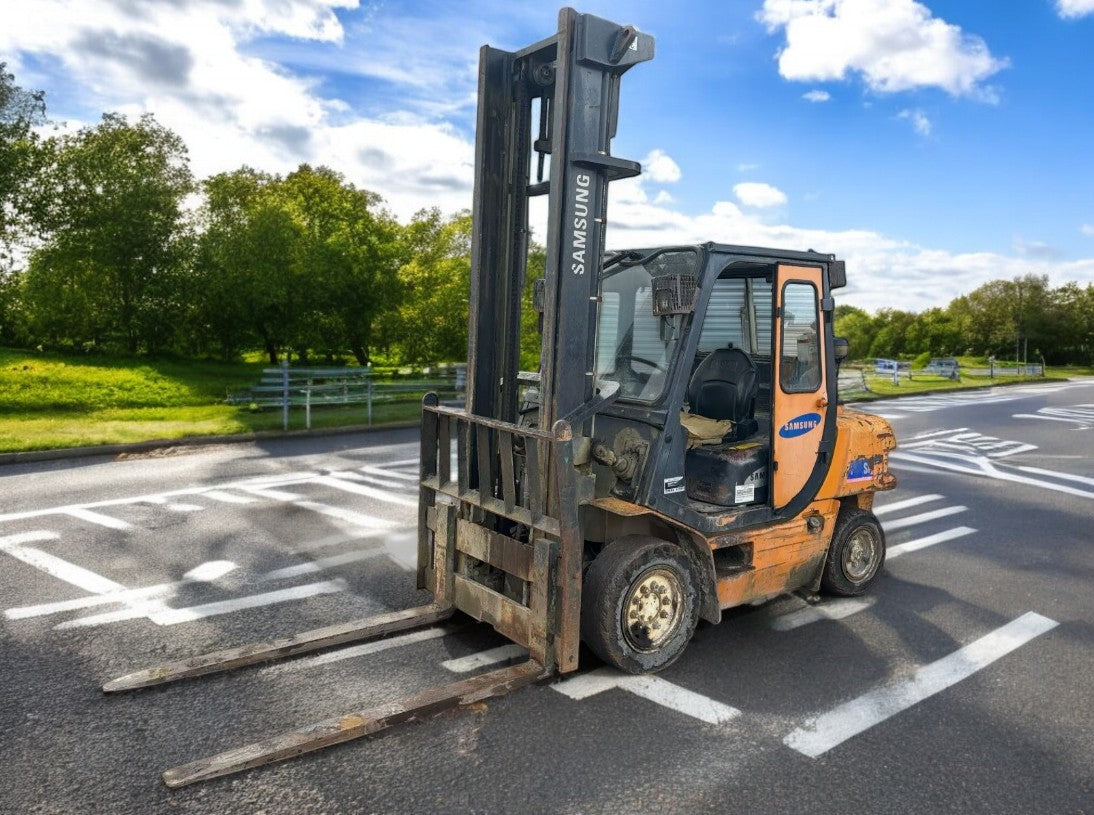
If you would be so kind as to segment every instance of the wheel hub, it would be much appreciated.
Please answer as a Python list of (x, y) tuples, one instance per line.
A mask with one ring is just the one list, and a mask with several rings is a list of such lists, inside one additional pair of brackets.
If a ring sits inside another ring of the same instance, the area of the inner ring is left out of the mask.
[(863, 528), (854, 533), (843, 552), (842, 565), (845, 576), (852, 582), (860, 582), (869, 577), (875, 566), (877, 557), (878, 543), (874, 536), (869, 529)]
[(644, 573), (635, 581), (627, 595), (622, 610), (622, 629), (626, 640), (636, 650), (646, 652), (655, 651), (674, 635), (681, 622), (683, 611), (683, 588), (677, 574), (663, 568), (654, 568)]

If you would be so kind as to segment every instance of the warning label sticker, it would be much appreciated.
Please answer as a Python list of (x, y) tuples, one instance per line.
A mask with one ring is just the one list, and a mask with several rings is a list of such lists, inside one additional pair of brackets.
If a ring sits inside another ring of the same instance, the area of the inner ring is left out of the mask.
[(684, 476), (668, 477), (664, 479), (664, 493), (666, 494), (679, 493), (685, 491)]
[(734, 503), (742, 503), (751, 502), (755, 500), (755, 482), (735, 485), (734, 496)]

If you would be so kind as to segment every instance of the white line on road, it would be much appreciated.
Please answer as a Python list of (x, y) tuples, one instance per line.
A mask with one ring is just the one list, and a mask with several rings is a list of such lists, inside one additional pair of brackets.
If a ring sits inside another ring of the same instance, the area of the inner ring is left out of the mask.
[(240, 504), (247, 504), (254, 503), (254, 499), (217, 489), (214, 489), (201, 493), (203, 496), (223, 503)]
[(391, 503), (398, 505), (417, 508), (418, 504), (417, 499), (413, 499), (387, 491), (330, 476), (322, 476), (314, 480), (316, 483), (331, 487), (353, 494)]
[(886, 532), (894, 531), (900, 529), (916, 525), (963, 512), (967, 509), (965, 506), (952, 506), (886, 522), (883, 526)]
[(308, 658), (266, 667), (265, 672), (280, 672), (311, 668), (361, 656), (373, 654), (387, 650), (443, 637), (453, 630), (448, 627), (432, 627), (332, 651)]
[(158, 625), (173, 625), (254, 608), (343, 591), (347, 585), (341, 578), (281, 590), (246, 596), (177, 609), (166, 609), (157, 601), (150, 602), (143, 608), (137, 603), (131, 609), (91, 616), (65, 622), (54, 627), (58, 629), (81, 628), (145, 616)]
[(875, 515), (882, 515), (906, 509), (943, 498), (943, 495), (931, 494), (914, 497), (893, 503), (873, 507), (873, 511)]
[(776, 617), (770, 623), (770, 627), (777, 631), (788, 631), (815, 622), (823, 620), (838, 620), (867, 609), (875, 603), (876, 597), (863, 597), (861, 598), (846, 598), (828, 601), (796, 610)]
[(50, 575), (88, 592), (99, 594), (107, 592), (124, 591), (126, 587), (109, 579), (43, 551), (28, 546), (7, 546), (4, 551), (9, 555)]
[(467, 656), (448, 660), (441, 663), (442, 667), (456, 673), (466, 673), (490, 665), (514, 661), (528, 656), (527, 650), (519, 645), (511, 643)]
[(1094, 486), (1094, 479), (1078, 475), (1064, 473), (1032, 467), (1018, 467), (1021, 471), (1039, 475), (1044, 475)]
[[(995, 464), (984, 457), (939, 454), (932, 457), (923, 456), (911, 453), (903, 453), (898, 450), (889, 455), (892, 460), (922, 464), (935, 469), (942, 469), (960, 473), (983, 476), (999, 480), (1030, 485), (1094, 500), (1094, 492), (1089, 491), (1041, 479), (1037, 479), (998, 469)], [(1052, 475), (1060, 476), (1059, 472)]]
[(179, 587), (196, 582), (212, 582), (237, 568), (235, 564), (229, 561), (209, 561), (198, 566), (186, 573), (181, 581), (154, 585), (140, 588), (113, 591), (62, 601), (7, 609), (4, 613), (8, 619), (23, 619), (91, 608), (100, 605), (152, 600), (165, 600), (175, 595)]
[(259, 578), (259, 582), (265, 582), (290, 578), (317, 573), (332, 568), (375, 557), (386, 552), (381, 548), (371, 548), (352, 551), (316, 559), (316, 560), (267, 572)]
[(742, 711), (681, 687), (656, 676), (636, 676), (621, 673), (611, 668), (602, 668), (560, 682), (552, 686), (557, 691), (577, 701), (610, 689), (617, 688), (627, 691), (660, 705), (709, 724), (722, 724), (740, 715)]
[(417, 483), (419, 479), (418, 474), (403, 473), (398, 471), (385, 469), (368, 465), (365, 465), (359, 468), (361, 472), (370, 475), (385, 477), (389, 477)]
[(394, 521), (386, 520), (355, 511), (318, 502), (298, 500), (295, 505), (338, 520), (351, 523), (360, 528), (367, 529), (378, 529), (389, 528), (399, 525)]
[(239, 489), (243, 490), (253, 495), (275, 501), (280, 501), (285, 502), (302, 500), (303, 496), (296, 493), (292, 493), (281, 490), (252, 486), (240, 486)]
[(44, 530), (36, 530), (34, 531), (26, 532), (0, 537), (0, 551), (6, 551), (13, 547), (22, 546), (23, 544), (39, 542), (58, 539), (59, 535), (55, 532)]
[(1055, 627), (1057, 622), (1032, 612), (1028, 612), (1017, 619), (941, 659), (917, 669), (912, 676), (880, 687), (816, 717), (784, 738), (785, 745), (809, 757), (816, 758), (847, 740), (968, 677), (1024, 644)]
[(886, 558), (891, 559), (908, 552), (916, 551), (930, 546), (939, 543), (965, 536), (977, 532), (972, 528), (962, 526), (887, 548)]
[(83, 521), (110, 528), (117, 530), (124, 530), (130, 528), (130, 524), (122, 520), (80, 507), (70, 507), (63, 510), (66, 514)]

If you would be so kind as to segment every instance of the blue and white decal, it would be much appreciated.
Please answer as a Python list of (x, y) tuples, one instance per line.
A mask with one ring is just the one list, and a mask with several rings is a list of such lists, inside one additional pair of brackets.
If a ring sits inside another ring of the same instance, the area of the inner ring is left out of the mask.
[(779, 429), (779, 435), (784, 438), (794, 438), (808, 433), (821, 424), (822, 418), (820, 414), (816, 413), (808, 413), (800, 415), (789, 420)]
[(858, 482), (872, 480), (873, 476), (872, 467), (870, 460), (864, 457), (858, 457), (851, 462), (847, 470), (846, 479), (847, 482)]

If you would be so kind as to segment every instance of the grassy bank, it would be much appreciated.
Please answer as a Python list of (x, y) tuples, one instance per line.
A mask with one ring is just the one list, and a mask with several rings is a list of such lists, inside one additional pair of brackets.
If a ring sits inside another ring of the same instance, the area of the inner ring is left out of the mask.
[[(226, 394), (257, 383), (266, 364), (259, 362), (147, 361), (124, 358), (84, 357), (0, 348), (0, 452), (13, 452), (272, 430), (282, 429), (280, 409), (253, 410), (224, 402)], [(322, 428), (366, 424), (367, 416), (365, 405), (317, 407), (312, 410), (312, 428)], [(420, 412), (414, 401), (407, 404), (376, 404), (373, 409), (373, 423), (414, 420)], [(304, 428), (304, 410), (295, 407), (290, 414), (290, 428)]]
[[(225, 403), (225, 395), (257, 383), (266, 364), (262, 362), (143, 361), (130, 358), (85, 357), (0, 348), (0, 453), (251, 432), (281, 429), (281, 412), (277, 407), (260, 410)], [(957, 382), (914, 372), (912, 381), (902, 378), (897, 386), (888, 378), (867, 376), (871, 392), (865, 399), (995, 385), (1038, 378), (964, 376)], [(315, 407), (312, 411), (313, 429), (366, 424), (367, 417), (365, 405)], [(420, 410), (413, 395), (407, 402), (373, 405), (374, 424), (416, 420)], [(290, 429), (304, 429), (304, 410), (295, 406), (290, 413)], [(1090, 375), (1090, 369), (1066, 369), (1049, 375)]]

